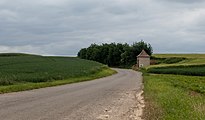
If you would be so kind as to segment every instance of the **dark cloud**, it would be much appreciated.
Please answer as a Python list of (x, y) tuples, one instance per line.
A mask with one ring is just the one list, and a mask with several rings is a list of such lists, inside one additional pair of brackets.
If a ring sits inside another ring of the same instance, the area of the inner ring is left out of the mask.
[(205, 21), (205, 9), (204, 7), (205, 3), (201, 0), (143, 0), (145, 1), (137, 0), (103, 0), (105, 1), (97, 0), (43, 0), (39, 1), (33, 0), (0, 0), (0, 52), (25, 52), (41, 54), (72, 55), (76, 55), (76, 54), (80, 48), (89, 46), (92, 43), (117, 42), (126, 42), (131, 44), (136, 41), (143, 39), (153, 45), (155, 52), (204, 52), (205, 50), (201, 45), (205, 44)]

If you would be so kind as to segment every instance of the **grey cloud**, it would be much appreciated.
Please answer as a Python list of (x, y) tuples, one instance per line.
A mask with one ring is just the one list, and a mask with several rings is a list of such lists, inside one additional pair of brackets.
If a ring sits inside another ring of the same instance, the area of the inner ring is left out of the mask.
[(188, 4), (199, 3), (204, 2), (204, 0), (160, 0), (163, 1), (171, 2), (182, 3)]
[[(179, 5), (177, 1), (171, 1), (174, 4), (170, 4), (170, 1), (166, 0), (166, 2), (161, 0), (106, 0), (102, 1), (98, 0), (43, 0), (39, 1), (31, 0), (1, 0), (0, 5), (0, 52), (28, 52), (40, 54), (72, 55), (76, 55), (76, 54), (80, 48), (89, 46), (92, 43), (115, 42), (126, 42), (131, 44), (136, 41), (143, 39), (153, 45), (155, 52), (183, 52), (192, 51), (194, 52), (205, 51), (205, 49), (200, 45), (205, 43), (204, 28), (204, 3), (199, 0), (193, 2), (189, 0), (181, 0)], [(180, 3), (188, 3), (191, 5), (183, 5)], [(198, 41), (198, 42), (193, 45), (194, 41)], [(182, 47), (185, 44), (187, 48)]]

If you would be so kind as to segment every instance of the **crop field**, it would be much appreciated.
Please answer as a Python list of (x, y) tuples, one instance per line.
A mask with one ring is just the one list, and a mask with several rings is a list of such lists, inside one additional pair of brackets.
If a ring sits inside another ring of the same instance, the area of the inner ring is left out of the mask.
[(171, 64), (163, 63), (157, 65), (149, 66), (152, 67), (156, 67), (171, 66), (172, 66), (189, 65), (187, 66), (192, 65), (205, 65), (205, 54), (154, 54), (153, 57), (160, 59), (167, 58), (165, 59), (174, 58), (185, 58), (184, 60), (174, 63)]
[[(114, 72), (104, 65), (96, 62), (81, 59), (73, 57), (47, 57), (30, 55), (18, 54), (0, 54), (0, 94), (4, 88), (4, 92), (6, 92), (5, 88), (10, 88), (10, 86), (20, 85), (24, 84), (33, 83), (46, 83), (60, 80), (64, 80), (70, 79), (66, 82), (69, 83), (69, 80), (73, 82), (72, 78), (82, 78), (82, 80), (76, 80), (79, 81), (83, 81), (83, 77), (88, 77), (92, 75), (92, 78), (105, 76), (113, 73)], [(94, 75), (104, 71), (108, 71), (104, 75), (96, 76), (94, 77)], [(66, 83), (65, 81), (63, 82)]]
[[(152, 65), (146, 68), (144, 72), (144, 86), (145, 98), (146, 106), (144, 112), (144, 118), (148, 120), (153, 120), (157, 119), (166, 120), (204, 120), (205, 118), (205, 65), (205, 61), (204, 55), (192, 54), (188, 55), (184, 54), (183, 55), (173, 54), (165, 54), (161, 55), (154, 55), (162, 58), (158, 58), (163, 62), (157, 65)], [(174, 58), (181, 58), (185, 58), (184, 60), (178, 61)], [(178, 62), (172, 62), (176, 61)]]
[(165, 58), (174, 57), (178, 57), (191, 58), (204, 58), (205, 60), (205, 54), (154, 54), (153, 56), (157, 57), (158, 58)]
[(193, 65), (191, 66), (176, 66), (160, 67), (156, 67), (150, 68), (147, 70), (149, 73), (164, 74), (173, 74), (182, 75), (197, 76), (205, 76), (205, 65), (197, 65), (193, 66)]

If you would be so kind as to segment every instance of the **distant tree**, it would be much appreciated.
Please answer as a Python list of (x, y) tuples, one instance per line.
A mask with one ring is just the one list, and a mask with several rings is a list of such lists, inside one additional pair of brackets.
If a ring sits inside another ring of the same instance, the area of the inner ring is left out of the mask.
[(146, 43), (142, 40), (140, 42), (136, 42), (131, 45), (127, 44), (128, 43), (123, 44), (119, 43), (103, 44), (102, 45), (92, 44), (87, 48), (85, 48), (81, 49), (78, 53), (78, 57), (84, 59), (92, 60), (97, 61), (110, 66), (130, 66), (136, 63), (136, 56), (144, 49), (150, 56), (153, 52), (153, 50), (150, 44)]
[(139, 52), (135, 54), (139, 54), (143, 49), (150, 55), (152, 55), (153, 51), (153, 50), (150, 44), (146, 43), (142, 40), (140, 42), (136, 42), (131, 46), (134, 48), (135, 52)]
[(101, 49), (101, 61), (100, 59), (101, 63), (106, 64), (108, 64), (108, 59), (109, 53), (108, 55), (110, 46), (109, 44), (102, 44)]
[(136, 62), (136, 58), (138, 54), (139, 55), (143, 49), (144, 50), (148, 53), (146, 54), (152, 55), (153, 51), (153, 50), (150, 44), (146, 43), (142, 40), (139, 42), (132, 43), (134, 44), (131, 46), (132, 51), (130, 60), (132, 64)]
[(131, 65), (132, 63), (131, 64), (132, 53), (132, 49), (128, 44), (124, 44), (123, 47), (124, 52), (121, 54), (121, 60), (120, 61), (122, 66), (127, 65)]
[(93, 44), (92, 44), (87, 48), (86, 55), (86, 59), (91, 60), (96, 60), (97, 62), (96, 57), (96, 50), (98, 46), (99, 45)]
[(87, 50), (88, 49), (85, 48), (81, 49), (78, 53), (78, 57), (83, 58), (81, 59), (86, 59)]

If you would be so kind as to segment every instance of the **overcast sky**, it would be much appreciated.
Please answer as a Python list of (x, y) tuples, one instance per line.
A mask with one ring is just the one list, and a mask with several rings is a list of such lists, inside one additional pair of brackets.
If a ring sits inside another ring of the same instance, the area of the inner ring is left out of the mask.
[(46, 55), (76, 55), (79, 50), (84, 47), (88, 47), (92, 43), (98, 43), (96, 44), (114, 42), (127, 43), (131, 44), (142, 39), (152, 45), (155, 53), (205, 53), (205, 0), (0, 0), (0, 52), (17, 52), (32, 53)]

